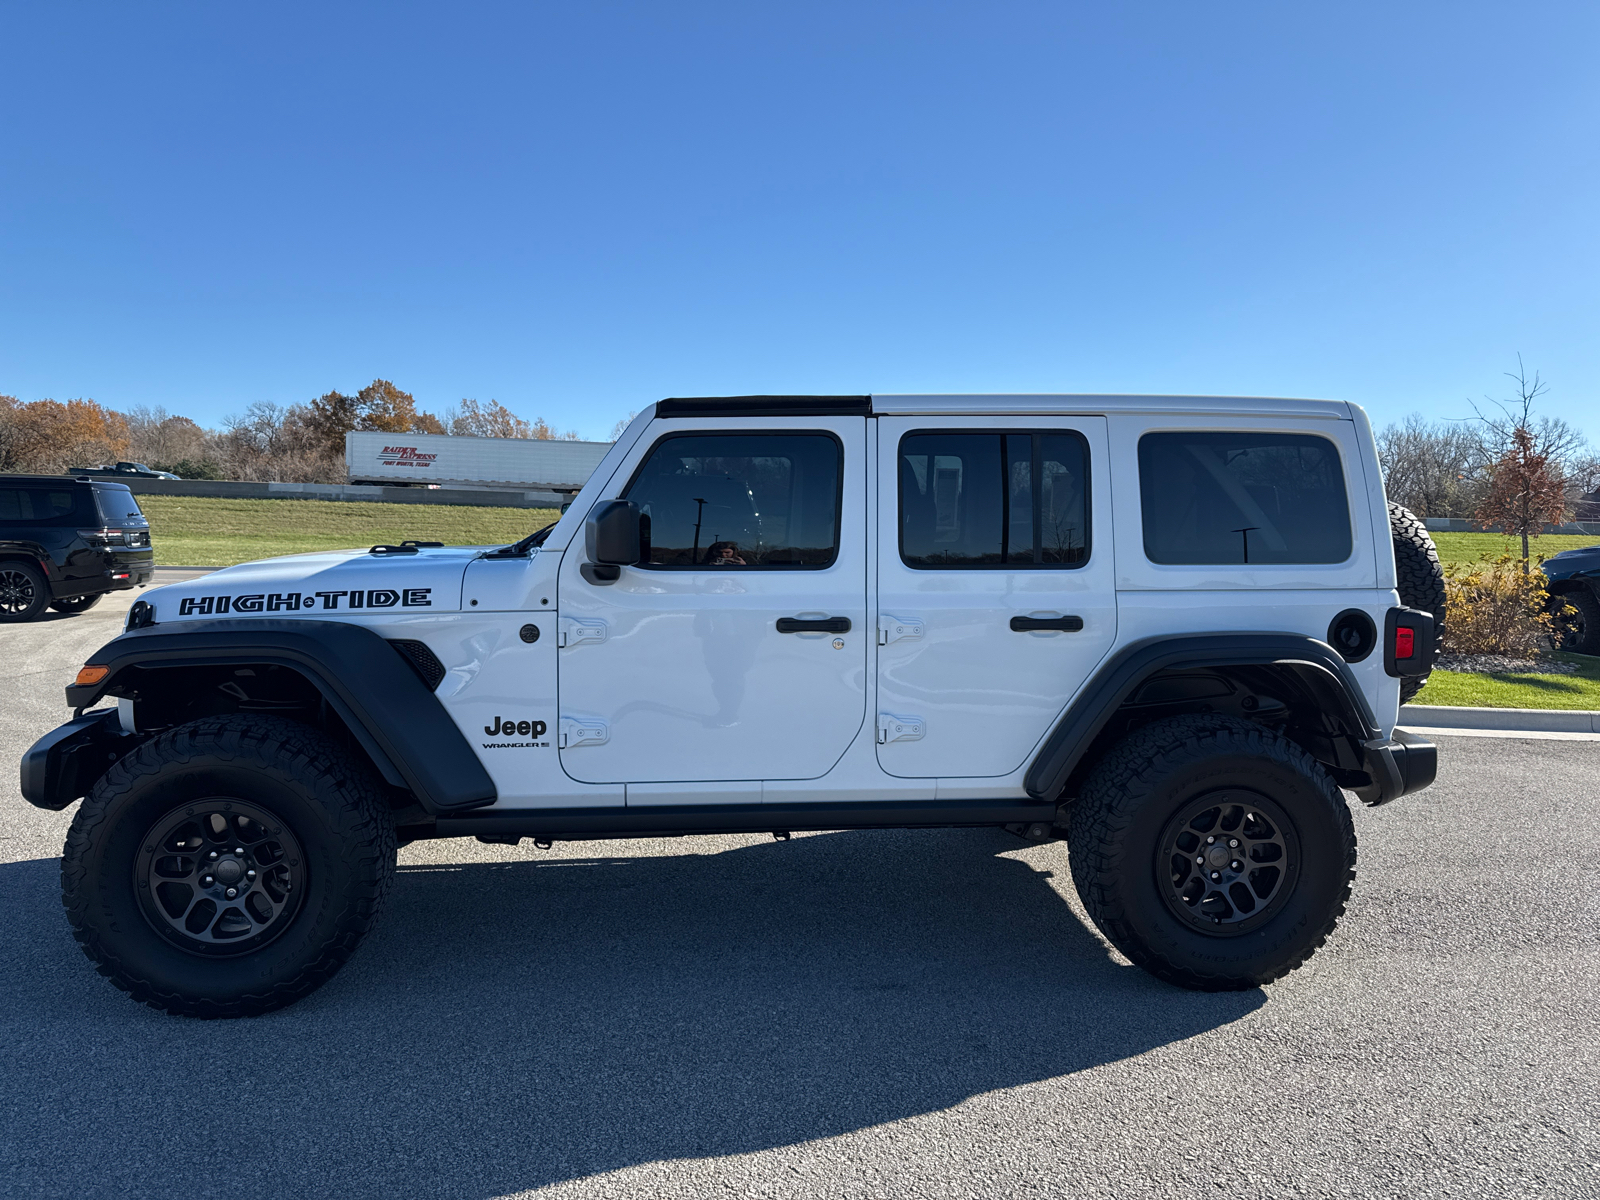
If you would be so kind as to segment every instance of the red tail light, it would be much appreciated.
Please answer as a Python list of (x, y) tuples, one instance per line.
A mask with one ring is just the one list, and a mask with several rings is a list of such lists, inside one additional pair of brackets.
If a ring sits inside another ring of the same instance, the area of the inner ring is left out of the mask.
[(1405, 627), (1397, 627), (1394, 632), (1394, 658), (1399, 659), (1408, 659), (1413, 657), (1415, 648), (1414, 638), (1415, 634), (1413, 629)]

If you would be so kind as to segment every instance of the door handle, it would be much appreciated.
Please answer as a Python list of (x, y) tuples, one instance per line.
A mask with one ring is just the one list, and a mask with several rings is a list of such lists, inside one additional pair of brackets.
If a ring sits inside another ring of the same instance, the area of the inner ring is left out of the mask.
[(1083, 630), (1083, 620), (1080, 616), (1070, 615), (1061, 617), (1039, 618), (1015, 616), (1010, 619), (1010, 630), (1020, 632), (1043, 631), (1075, 632)]
[(849, 617), (832, 617), (813, 619), (787, 617), (777, 619), (776, 630), (781, 633), (821, 632), (828, 633), (842, 633), (849, 632), (852, 626)]

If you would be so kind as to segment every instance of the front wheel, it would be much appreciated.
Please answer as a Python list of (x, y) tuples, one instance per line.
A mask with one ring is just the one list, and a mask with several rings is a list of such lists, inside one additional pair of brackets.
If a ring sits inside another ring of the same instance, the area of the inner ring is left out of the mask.
[(1256, 724), (1219, 716), (1199, 715), (1160, 720), (1133, 732), (1100, 760), (1070, 811), (1069, 850), (1073, 878), (1085, 907), (1102, 933), (1131, 961), (1172, 984), (1207, 991), (1245, 989), (1269, 982), (1300, 966), (1331, 934), (1349, 896), (1356, 856), (1354, 825), (1341, 792), (1318, 763), (1292, 742)]
[(395, 830), (380, 786), (369, 768), (321, 733), (284, 719), (239, 716), (198, 720), (160, 735), (114, 765), (84, 801), (72, 823), (61, 863), (63, 898), (74, 935), (99, 972), (136, 999), (173, 1014), (206, 1017), (253, 1016), (293, 1002), (330, 978), (373, 924), (394, 874)]

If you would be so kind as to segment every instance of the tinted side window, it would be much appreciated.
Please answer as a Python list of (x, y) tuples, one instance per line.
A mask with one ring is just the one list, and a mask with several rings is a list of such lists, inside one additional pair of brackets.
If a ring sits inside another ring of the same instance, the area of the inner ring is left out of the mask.
[(638, 503), (651, 520), (651, 565), (724, 569), (826, 567), (837, 555), (842, 449), (838, 441), (825, 433), (669, 435), (653, 449), (623, 496)]
[(1067, 432), (951, 432), (910, 433), (901, 439), (898, 468), (902, 558), (909, 566), (929, 568), (1040, 567), (1077, 567), (1088, 559), (1087, 446), (1078, 434)]
[(1152, 562), (1168, 564), (1309, 564), (1345, 562), (1352, 552), (1352, 533), (1341, 459), (1333, 441), (1313, 435), (1230, 432), (1164, 432), (1146, 434), (1139, 441), (1139, 467), (1145, 554)]
[(0, 521), (33, 524), (73, 524), (79, 517), (77, 493), (70, 489), (0, 488)]

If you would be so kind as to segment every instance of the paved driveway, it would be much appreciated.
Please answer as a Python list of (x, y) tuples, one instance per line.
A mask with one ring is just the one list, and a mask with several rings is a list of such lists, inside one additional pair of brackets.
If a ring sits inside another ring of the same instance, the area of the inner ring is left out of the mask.
[[(309, 1195), (493, 1197), (538, 1189), (560, 1196), (1568, 1196), (1600, 1193), (1600, 952), (1600, 743), (1448, 739), (1437, 787), (1380, 811), (1356, 810), (1362, 852), (1353, 906), (1335, 938), (1307, 967), (1265, 990), (1211, 996), (1173, 990), (1119, 961), (1082, 920), (1059, 845), (1031, 846), (989, 831), (816, 834), (782, 844), (756, 837), (566, 844), (548, 852), (447, 841), (409, 847), (382, 926), (334, 981), (296, 1007), (256, 1020), (212, 1023), (170, 1018), (134, 1004), (94, 974), (69, 936), (58, 900), (56, 855), (71, 814), (38, 813), (0, 784), (0, 1192), (15, 1196), (294, 1197)], [(119, 628), (115, 605), (79, 617), (0, 631), (10, 675), (0, 684), (0, 759), (13, 764), (30, 740), (65, 717), (60, 690), (83, 656)]]

